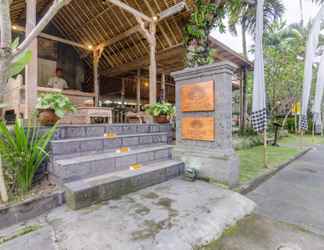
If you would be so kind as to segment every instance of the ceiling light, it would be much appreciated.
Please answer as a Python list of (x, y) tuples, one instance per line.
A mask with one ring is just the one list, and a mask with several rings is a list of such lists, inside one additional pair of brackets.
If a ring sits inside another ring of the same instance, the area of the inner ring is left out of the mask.
[(13, 30), (17, 30), (17, 26), (13, 25), (12, 28)]
[(91, 50), (93, 49), (93, 46), (92, 45), (88, 45), (88, 49)]
[(157, 16), (153, 16), (153, 21), (157, 21), (158, 19), (158, 17)]

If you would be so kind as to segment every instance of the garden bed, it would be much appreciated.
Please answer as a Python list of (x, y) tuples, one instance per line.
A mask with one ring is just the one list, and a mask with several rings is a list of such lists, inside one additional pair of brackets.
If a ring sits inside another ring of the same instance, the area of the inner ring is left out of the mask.
[(0, 204), (0, 229), (13, 225), (20, 222), (25, 221), (40, 215), (52, 209), (62, 205), (64, 202), (64, 192), (60, 190), (54, 185), (52, 185), (46, 181), (43, 181), (42, 183), (35, 186), (32, 191), (22, 197), (18, 197), (12, 198), (8, 204)]

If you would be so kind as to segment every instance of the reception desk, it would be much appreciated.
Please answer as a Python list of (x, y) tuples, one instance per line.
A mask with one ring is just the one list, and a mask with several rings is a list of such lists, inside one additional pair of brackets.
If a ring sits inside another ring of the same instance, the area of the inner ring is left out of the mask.
[[(39, 86), (37, 89), (38, 96), (48, 93), (61, 93), (68, 97), (77, 109), (75, 113), (68, 114), (62, 119), (61, 123), (73, 124), (88, 123), (93, 123), (95, 118), (102, 118), (105, 122), (110, 123), (112, 122), (112, 111), (110, 108), (106, 108), (94, 107), (94, 100), (95, 94), (93, 93), (84, 92), (77, 90), (64, 90), (53, 88)], [(25, 118), (25, 85), (23, 85), (23, 79), (20, 75), (15, 79), (10, 79), (8, 83), (8, 93), (4, 97), (5, 109), (4, 107), (2, 111), (3, 116), (6, 112), (14, 113), (18, 117)]]

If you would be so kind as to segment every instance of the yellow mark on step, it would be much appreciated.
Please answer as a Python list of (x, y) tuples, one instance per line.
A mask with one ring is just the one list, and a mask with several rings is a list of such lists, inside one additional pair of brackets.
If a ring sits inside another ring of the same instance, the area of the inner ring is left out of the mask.
[(131, 150), (127, 147), (122, 147), (118, 149), (115, 151), (118, 153), (126, 153), (130, 151)]
[(112, 132), (109, 132), (104, 134), (104, 138), (109, 139), (114, 139), (118, 136), (116, 134)]
[(142, 168), (142, 164), (136, 163), (138, 164), (134, 164), (130, 166), (130, 170), (137, 171), (141, 169)]

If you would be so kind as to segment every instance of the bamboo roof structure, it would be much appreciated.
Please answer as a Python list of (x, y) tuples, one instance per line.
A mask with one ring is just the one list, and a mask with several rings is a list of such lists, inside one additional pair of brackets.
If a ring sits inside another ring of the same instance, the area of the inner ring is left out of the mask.
[[(149, 66), (149, 58), (150, 48), (147, 40), (141, 33), (141, 29), (138, 22), (133, 14), (120, 7), (108, 0), (73, 0), (59, 12), (51, 22), (59, 32), (62, 38), (74, 45), (80, 56), (90, 67), (92, 67), (93, 55), (92, 50), (100, 46), (104, 47), (99, 66), (99, 70), (102, 75), (113, 76), (124, 74), (133, 70)], [(157, 21), (156, 36), (156, 54), (158, 73), (160, 69), (166, 72), (176, 71), (184, 67), (183, 28), (190, 15), (192, 8), (192, 0), (123, 0), (121, 2), (150, 18), (156, 17), (160, 18), (161, 14), (173, 7), (185, 2), (185, 8), (174, 14)], [(26, 0), (14, 0), (11, 6), (11, 15), (13, 25), (25, 26), (26, 6)], [(212, 44), (219, 52), (221, 59), (230, 55), (232, 60), (238, 65), (244, 64), (249, 62), (237, 53), (232, 53), (227, 51), (228, 47), (221, 46), (217, 42)], [(37, 0), (37, 14), (39, 18), (43, 16), (48, 8), (52, 4), (52, 0)]]

